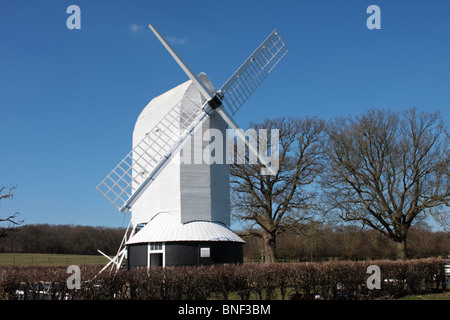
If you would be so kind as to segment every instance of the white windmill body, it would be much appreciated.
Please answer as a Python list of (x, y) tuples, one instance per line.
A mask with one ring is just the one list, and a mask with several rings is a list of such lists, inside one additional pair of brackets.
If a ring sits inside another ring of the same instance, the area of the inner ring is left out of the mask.
[[(219, 164), (195, 163), (194, 158), (202, 155), (203, 148), (210, 142), (203, 140), (203, 133), (210, 129), (217, 129), (226, 136), (227, 124), (220, 117), (212, 115), (202, 124), (199, 139), (191, 138), (182, 150), (176, 153), (155, 181), (147, 188), (133, 205), (131, 211), (131, 223), (133, 227), (144, 225), (126, 243), (128, 256), (127, 261), (128, 268), (143, 266), (187, 265), (195, 263), (208, 264), (214, 257), (214, 262), (242, 262), (242, 245), (244, 241), (229, 229), (230, 219), (229, 174), (227, 165)], [(133, 148), (140, 143), (152, 129), (158, 135), (161, 129), (157, 125), (172, 105), (180, 104), (180, 120), (183, 113), (190, 112), (193, 105), (200, 106), (205, 102), (195, 85), (190, 80), (153, 99), (142, 111), (135, 125), (133, 136)], [(198, 78), (213, 91), (214, 89), (206, 74), (201, 73)], [(179, 126), (180, 131), (184, 129), (182, 121), (175, 121), (174, 125)], [(223, 248), (230, 248), (228, 255), (223, 253)], [(222, 251), (219, 256), (213, 257), (217, 251)], [(183, 160), (182, 156), (189, 159), (190, 161)]]
[[(199, 163), (195, 164), (194, 157), (202, 157), (202, 152), (209, 141), (203, 141), (203, 134), (209, 129), (216, 129), (226, 135), (227, 124), (219, 117), (212, 115), (203, 123), (199, 135), (200, 139), (192, 138), (183, 149), (175, 155), (158, 177), (142, 194), (134, 204), (131, 211), (132, 225), (147, 223), (154, 216), (160, 212), (168, 212), (178, 219), (181, 223), (197, 220), (215, 221), (230, 225), (229, 177), (227, 165)], [(133, 147), (139, 143), (150, 130), (163, 130), (156, 126), (167, 111), (168, 107), (181, 103), (180, 111), (189, 112), (193, 102), (197, 105), (203, 105), (204, 101), (194, 84), (190, 80), (153, 99), (142, 111), (135, 125), (133, 136)], [(200, 74), (199, 78), (208, 86), (213, 88), (211, 83), (205, 74)], [(182, 155), (189, 158), (190, 162), (182, 160)], [(178, 121), (177, 126), (183, 129), (182, 123)]]
[(125, 258), (127, 267), (192, 265), (243, 262), (242, 248), (244, 241), (230, 229), (230, 204), (229, 173), (225, 158), (227, 153), (223, 142), (222, 158), (218, 164), (204, 159), (204, 150), (211, 142), (207, 132), (213, 129), (224, 137), (228, 126), (235, 130), (235, 134), (258, 159), (261, 165), (261, 174), (276, 174), (267, 157), (260, 155), (254, 145), (250, 144), (229, 113), (234, 114), (244, 103), (284, 56), (288, 52), (284, 43), (276, 30), (267, 38), (217, 92), (206, 74), (195, 75), (153, 26), (148, 25), (188, 76), (190, 80), (153, 99), (142, 111), (136, 122), (133, 134), (133, 149), (103, 180), (96, 188), (123, 213), (131, 211), (131, 233), (127, 231), (116, 256), (104, 267), (121, 267)]

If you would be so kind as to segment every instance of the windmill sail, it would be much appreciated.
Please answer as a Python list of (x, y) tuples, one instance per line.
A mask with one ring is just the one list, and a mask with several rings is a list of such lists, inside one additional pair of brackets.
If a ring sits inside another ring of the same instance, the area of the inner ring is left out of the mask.
[(254, 52), (228, 80), (219, 91), (223, 102), (231, 112), (234, 115), (278, 63), (285, 55), (288, 51), (286, 46), (276, 29), (269, 36)]
[(147, 134), (101, 182), (97, 188), (106, 198), (122, 212), (126, 212), (130, 207), (135, 198), (149, 183), (155, 179), (157, 175), (164, 167), (167, 162), (182, 148), (184, 144), (193, 133), (196, 127), (200, 125), (208, 118), (209, 114), (191, 100), (187, 99), (183, 103), (179, 102), (162, 118), (154, 128), (147, 133)]
[(261, 162), (271, 173), (275, 174), (265, 158), (260, 156), (257, 151), (240, 133), (238, 126), (222, 106), (223, 103), (234, 115), (283, 57), (287, 53), (287, 49), (276, 29), (268, 37), (227, 81), (218, 92), (211, 92), (199, 79), (177, 54), (153, 26), (148, 25), (195, 85), (200, 93), (207, 101), (201, 106), (192, 103), (187, 112), (185, 107), (181, 108), (179, 103), (172, 107), (164, 117), (100, 183), (97, 188), (104, 196), (122, 212), (127, 212), (142, 193), (152, 182), (176, 153), (180, 150), (200, 125), (215, 111), (238, 133), (238, 137), (248, 146), (249, 150), (257, 155)]

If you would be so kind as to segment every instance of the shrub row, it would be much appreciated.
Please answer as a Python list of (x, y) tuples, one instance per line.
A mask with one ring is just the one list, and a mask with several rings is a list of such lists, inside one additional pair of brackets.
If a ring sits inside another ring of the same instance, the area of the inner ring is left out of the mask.
[[(444, 291), (446, 287), (445, 280), (444, 260), (435, 258), (403, 261), (391, 261), (383, 260), (366, 262), (341, 261), (317, 263), (303, 263), (220, 265), (191, 267), (140, 268), (129, 271), (121, 270), (116, 273), (105, 272), (98, 274), (99, 266), (81, 266), (81, 289), (69, 289), (66, 283), (69, 276), (66, 267), (8, 267), (0, 269), (0, 299), (74, 299), (78, 300), (113, 299), (189, 299), (187, 300), (217, 298), (226, 300), (238, 296), (241, 300), (255, 299), (274, 299), (276, 295), (282, 299), (314, 299), (319, 297), (323, 299), (388, 299), (413, 294), (419, 294)], [(368, 265), (378, 265), (381, 271), (381, 288), (369, 290), (366, 286), (367, 277), (371, 276), (366, 272)]]

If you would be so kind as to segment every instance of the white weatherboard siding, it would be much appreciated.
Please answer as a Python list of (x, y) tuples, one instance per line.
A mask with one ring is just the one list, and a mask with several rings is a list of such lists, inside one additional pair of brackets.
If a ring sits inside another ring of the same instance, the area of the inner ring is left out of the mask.
[[(143, 193), (136, 202), (131, 209), (133, 225), (147, 222), (160, 212), (168, 212), (181, 223), (197, 220), (214, 221), (221, 222), (226, 225), (230, 224), (229, 176), (227, 164), (194, 164), (194, 155), (191, 156), (192, 164), (182, 163), (180, 154), (177, 154)], [(142, 140), (149, 131), (154, 129), (156, 125), (174, 105), (181, 102), (183, 111), (183, 105), (192, 106), (191, 101), (200, 106), (205, 102), (195, 85), (188, 81), (155, 98), (144, 108), (137, 120), (133, 134), (133, 147)], [(211, 128), (220, 130), (225, 138), (227, 124), (219, 117), (213, 115), (203, 124), (201, 134)], [(206, 147), (210, 142), (202, 140), (200, 136), (187, 142), (191, 147), (181, 151), (195, 152), (201, 146)], [(206, 74), (200, 74), (199, 78), (214, 92), (212, 85)], [(181, 123), (176, 124), (182, 127)], [(225, 145), (223, 151), (225, 155)]]
[(240, 242), (244, 243), (244, 241), (226, 226), (220, 223), (205, 221), (194, 221), (183, 224), (175, 217), (171, 214), (163, 212), (153, 217), (153, 219), (125, 243), (127, 245), (139, 243), (158, 242), (185, 241), (223, 241)]
[[(226, 164), (226, 142), (224, 138), (222, 147), (223, 161), (224, 164), (213, 164), (209, 165), (210, 171), (211, 198), (215, 200), (211, 202), (212, 220), (214, 221), (220, 221), (229, 226), (231, 222), (230, 217), (231, 210), (230, 205), (230, 191), (229, 172), (229, 168)], [(219, 129), (225, 138), (228, 125), (217, 115), (213, 115), (210, 119), (213, 124), (212, 127)]]

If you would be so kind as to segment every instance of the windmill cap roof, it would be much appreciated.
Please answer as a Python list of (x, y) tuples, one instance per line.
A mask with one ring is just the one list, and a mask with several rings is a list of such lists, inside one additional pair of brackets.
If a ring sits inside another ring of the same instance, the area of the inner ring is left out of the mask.
[(191, 221), (186, 223), (182, 223), (170, 213), (162, 212), (153, 217), (146, 225), (126, 242), (126, 245), (132, 244), (154, 242), (192, 241), (218, 241), (245, 242), (243, 240), (224, 224), (218, 222), (208, 221)]
[[(188, 91), (192, 89), (199, 91), (195, 85), (192, 80), (188, 80), (183, 83), (159, 95), (152, 99), (142, 111), (138, 117), (138, 121), (148, 116), (153, 117), (159, 117), (155, 113), (156, 110), (161, 108), (167, 113), (167, 108), (172, 106), (181, 101)], [(215, 89), (206, 73), (202, 72), (197, 76), (211, 92), (215, 92)]]

